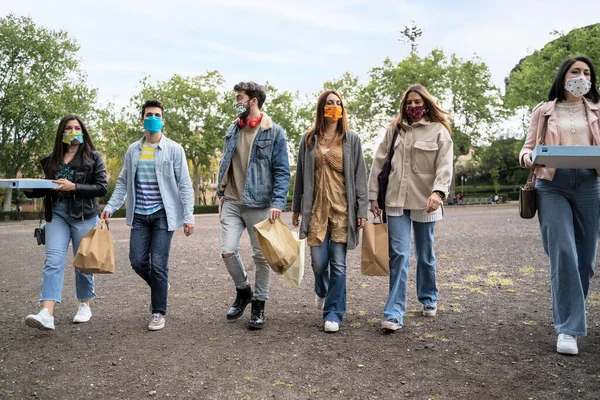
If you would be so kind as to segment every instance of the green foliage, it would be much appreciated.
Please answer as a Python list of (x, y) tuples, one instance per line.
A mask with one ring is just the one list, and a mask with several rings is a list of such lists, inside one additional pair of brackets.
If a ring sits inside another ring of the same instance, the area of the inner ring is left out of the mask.
[(535, 105), (546, 100), (551, 86), (559, 66), (567, 58), (579, 55), (585, 55), (591, 58), (596, 64), (600, 63), (600, 23), (575, 29), (566, 34), (554, 32), (559, 37), (548, 43), (541, 49), (524, 58), (513, 68), (505, 82), (506, 86), (505, 103), (512, 110), (524, 107), (529, 113)]
[[(68, 113), (77, 113), (85, 119), (90, 116), (96, 97), (96, 90), (87, 88), (77, 55), (79, 48), (75, 41), (69, 37), (65, 31), (54, 31), (38, 26), (28, 17), (20, 17), (10, 14), (0, 20), (0, 176), (12, 178), (21, 173), (25, 176), (37, 176), (41, 174), (37, 160), (50, 153), (56, 133), (58, 120)], [(11, 191), (7, 191), (2, 209), (10, 207)]]
[(285, 130), (289, 156), (294, 161), (297, 156), (301, 138), (304, 133), (312, 124), (314, 117), (314, 113), (308, 100), (301, 101), (299, 92), (280, 91), (268, 83), (266, 84), (267, 94), (267, 98), (262, 110), (273, 119), (273, 121), (278, 124)]

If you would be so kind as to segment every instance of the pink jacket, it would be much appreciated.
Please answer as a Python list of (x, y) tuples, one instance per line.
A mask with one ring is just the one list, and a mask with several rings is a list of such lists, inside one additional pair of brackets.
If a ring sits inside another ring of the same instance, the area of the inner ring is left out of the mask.
[[(531, 155), (535, 147), (540, 141), (545, 118), (548, 118), (548, 122), (545, 140), (545, 146), (560, 145), (560, 139), (558, 129), (558, 120), (555, 108), (556, 104), (556, 100), (550, 102), (546, 102), (534, 108), (532, 115), (530, 124), (524, 145), (520, 152), (519, 157), (520, 163), (524, 168), (523, 157), (526, 154)], [(583, 99), (587, 112), (587, 118), (590, 130), (593, 137), (593, 145), (600, 146), (600, 128), (599, 124), (600, 112), (600, 104), (591, 102), (585, 96)], [(536, 168), (536, 178), (552, 181), (555, 174), (555, 168)], [(600, 168), (596, 170), (600, 177)]]

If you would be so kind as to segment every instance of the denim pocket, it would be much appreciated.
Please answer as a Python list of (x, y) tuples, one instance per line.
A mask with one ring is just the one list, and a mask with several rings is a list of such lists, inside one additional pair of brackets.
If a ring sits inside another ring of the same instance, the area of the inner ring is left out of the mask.
[(272, 145), (273, 141), (271, 140), (259, 140), (261, 141), (256, 141), (256, 157), (260, 159), (269, 159), (271, 156), (272, 149)]

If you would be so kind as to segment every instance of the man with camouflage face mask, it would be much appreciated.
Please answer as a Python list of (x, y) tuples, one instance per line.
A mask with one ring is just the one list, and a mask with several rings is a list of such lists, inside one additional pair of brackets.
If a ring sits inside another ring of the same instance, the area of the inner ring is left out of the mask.
[[(265, 302), (268, 298), (270, 268), (260, 248), (257, 236), (253, 229), (255, 224), (269, 218), (272, 222), (279, 218), (281, 211), (285, 208), (290, 178), (290, 171), (286, 143), (285, 131), (271, 120), (269, 116), (260, 111), (266, 99), (265, 87), (254, 82), (241, 82), (234, 87), (236, 97), (233, 106), (238, 119), (228, 128), (219, 170), (217, 192), (219, 200), (219, 213), (222, 230), (222, 258), (236, 286), (237, 296), (227, 315), (227, 320), (235, 320), (242, 316), (247, 305), (252, 302), (252, 314), (248, 324), (252, 329), (263, 329), (265, 320), (264, 313)], [(241, 235), (246, 228), (248, 232), (253, 252), (253, 260), (256, 266), (255, 277), (255, 289), (253, 293), (239, 253)]]

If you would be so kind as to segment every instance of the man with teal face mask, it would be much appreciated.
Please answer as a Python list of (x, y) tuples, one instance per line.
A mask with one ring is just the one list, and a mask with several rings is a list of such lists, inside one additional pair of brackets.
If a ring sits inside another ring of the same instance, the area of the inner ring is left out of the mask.
[(147, 282), (151, 290), (151, 307), (152, 317), (147, 329), (154, 331), (164, 328), (167, 306), (168, 284), (168, 260), (172, 237), (175, 230), (182, 226), (186, 237), (194, 232), (194, 220), (193, 211), (194, 195), (185, 154), (182, 146), (166, 137), (162, 131), (164, 123), (162, 104), (156, 100), (149, 100), (143, 105), (140, 122), (144, 128), (145, 134), (143, 138), (129, 146), (125, 156), (125, 162), (112, 195), (101, 215), (108, 223), (110, 216), (126, 202), (126, 224), (132, 227), (130, 235), (130, 262), (135, 272)]

